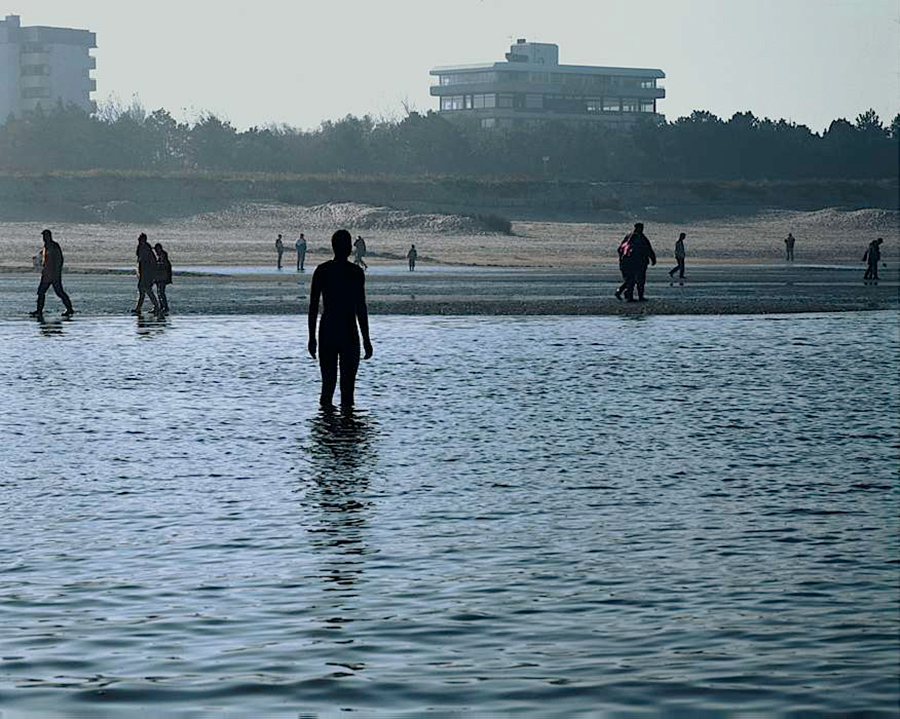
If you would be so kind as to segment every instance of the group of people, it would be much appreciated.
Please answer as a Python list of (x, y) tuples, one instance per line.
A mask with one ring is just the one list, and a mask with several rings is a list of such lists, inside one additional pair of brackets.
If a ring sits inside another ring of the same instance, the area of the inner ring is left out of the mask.
[[(135, 307), (131, 310), (132, 314), (141, 314), (145, 298), (149, 298), (153, 307), (153, 313), (161, 317), (169, 314), (169, 306), (165, 287), (172, 282), (172, 267), (168, 254), (159, 242), (151, 247), (146, 234), (142, 232), (138, 237), (136, 252), (136, 268), (138, 284), (138, 297)], [(37, 292), (37, 308), (29, 314), (34, 317), (42, 318), (45, 305), (46, 293), (51, 287), (63, 303), (65, 309), (62, 316), (71, 317), (74, 313), (72, 303), (62, 284), (62, 271), (64, 263), (64, 256), (60, 245), (53, 238), (52, 231), (45, 228), (42, 232), (43, 245), (38, 256), (41, 272), (41, 277)]]
[[(645, 301), (646, 276), (648, 265), (655, 265), (657, 261), (652, 245), (644, 233), (644, 223), (635, 223), (633, 231), (627, 235), (620, 244), (617, 251), (623, 282), (615, 292), (616, 299), (624, 299), (629, 302)], [(674, 253), (676, 264), (668, 273), (670, 278), (674, 279), (676, 272), (682, 286), (685, 276), (685, 264), (686, 252), (684, 242), (687, 233), (681, 232), (675, 244)], [(638, 299), (634, 298), (634, 290), (637, 289)]]
[[(644, 224), (640, 223), (635, 223), (633, 231), (626, 235), (617, 249), (620, 271), (624, 280), (614, 293), (619, 301), (624, 297), (627, 302), (646, 301), (645, 293), (646, 277), (648, 265), (656, 265), (657, 259), (651, 243), (644, 233)], [(680, 265), (683, 271), (684, 257), (682, 253)], [(635, 288), (638, 293), (638, 298), (634, 299)]]
[(136, 250), (138, 287), (138, 297), (135, 307), (131, 310), (132, 314), (141, 315), (145, 297), (149, 298), (156, 316), (161, 317), (169, 314), (169, 307), (166, 291), (166, 286), (172, 283), (172, 266), (167, 253), (159, 241), (151, 247), (146, 234), (142, 232), (138, 237), (138, 242)]
[[(351, 254), (353, 255), (355, 264), (365, 270), (368, 266), (364, 259), (367, 253), (366, 243), (362, 236), (358, 235), (352, 246)], [(295, 243), (296, 257), (296, 270), (300, 272), (305, 271), (305, 260), (307, 252), (307, 243), (304, 233), (301, 233)], [(275, 241), (275, 248), (277, 256), (277, 269), (281, 270), (283, 266), (283, 257), (285, 250), (283, 235), (279, 233)], [(410, 271), (414, 271), (418, 255), (414, 243), (406, 255)]]
[[(301, 233), (295, 242), (296, 258), (296, 270), (299, 272), (305, 271), (305, 259), (307, 251), (307, 242), (304, 233)], [(277, 255), (277, 269), (281, 270), (283, 255), (285, 251), (285, 247), (282, 234), (278, 234), (275, 243), (275, 247)]]

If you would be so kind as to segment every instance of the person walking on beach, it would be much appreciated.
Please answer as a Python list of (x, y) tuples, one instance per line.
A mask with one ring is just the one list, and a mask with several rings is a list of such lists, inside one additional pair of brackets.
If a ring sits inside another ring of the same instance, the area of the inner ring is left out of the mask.
[(138, 286), (138, 297), (135, 307), (131, 310), (132, 314), (140, 315), (145, 297), (149, 297), (152, 304), (154, 314), (160, 315), (160, 309), (158, 301), (153, 289), (156, 280), (157, 268), (157, 258), (148, 242), (147, 234), (141, 232), (138, 237), (138, 242), (136, 250)]
[(35, 317), (42, 317), (45, 304), (46, 291), (51, 287), (64, 304), (65, 310), (62, 314), (65, 318), (72, 316), (74, 312), (70, 299), (63, 287), (61, 278), (64, 262), (64, 257), (60, 245), (53, 239), (51, 230), (45, 229), (41, 232), (44, 245), (41, 250), (42, 262), (41, 276), (37, 292), (37, 309), (29, 314)]
[(303, 232), (295, 242), (295, 247), (297, 255), (297, 271), (304, 271), (305, 259), (307, 248), (307, 243)]
[[(368, 317), (365, 294), (365, 276), (362, 269), (348, 261), (352, 250), (352, 237), (347, 230), (339, 230), (332, 235), (333, 259), (319, 265), (313, 275), (308, 312), (309, 354), (314, 359), (318, 356), (322, 381), (320, 404), (325, 407), (331, 406), (340, 368), (341, 407), (352, 407), (354, 402), (355, 381), (360, 359), (360, 349), (357, 323), (361, 332), (366, 361), (372, 357), (373, 350), (369, 335)], [(318, 345), (316, 339), (316, 327), (318, 318), (320, 295), (325, 305), (318, 328)]]
[(637, 288), (639, 301), (645, 301), (645, 293), (646, 275), (648, 264), (656, 265), (656, 257), (651, 244), (643, 231), (644, 227), (643, 223), (635, 223), (633, 232), (626, 236), (619, 248), (620, 262), (624, 281), (615, 295), (620, 298), (623, 291), (628, 302), (635, 302), (633, 295), (635, 287)]
[(278, 234), (275, 243), (275, 247), (277, 254), (277, 269), (280, 270), (282, 269), (282, 259), (284, 252), (284, 244), (282, 238), (282, 234)]
[(154, 247), (157, 263), (155, 279), (155, 283), (157, 290), (161, 313), (164, 315), (169, 315), (169, 306), (166, 293), (166, 286), (172, 283), (172, 266), (168, 254), (164, 249), (161, 243), (157, 242)]
[(793, 235), (789, 232), (788, 236), (784, 239), (785, 247), (785, 257), (786, 261), (790, 262), (794, 262), (794, 251), (795, 239)]
[(684, 240), (686, 235), (683, 231), (676, 242), (674, 254), (676, 262), (676, 266), (669, 271), (670, 278), (674, 277), (676, 270), (679, 274), (679, 279), (683, 281), (685, 274), (685, 253)]
[(364, 259), (367, 251), (366, 244), (361, 235), (359, 235), (354, 243), (355, 257), (355, 263), (365, 269), (368, 267)]
[(415, 245), (416, 244), (412, 244), (410, 249), (407, 254), (407, 257), (409, 265), (409, 270), (414, 272), (417, 258), (417, 251)]
[(868, 247), (863, 257), (863, 262), (867, 262), (867, 268), (864, 275), (864, 283), (871, 281), (876, 284), (878, 280), (878, 263), (881, 257), (881, 251), (880, 247), (883, 242), (883, 238), (878, 238), (869, 243)]

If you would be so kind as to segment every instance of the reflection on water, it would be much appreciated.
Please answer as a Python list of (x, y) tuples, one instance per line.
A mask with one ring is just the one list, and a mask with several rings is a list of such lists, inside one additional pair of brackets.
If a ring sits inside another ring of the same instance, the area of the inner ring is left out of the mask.
[(306, 356), (303, 317), (184, 318), (171, 322), (85, 318), (47, 325), (56, 338), (47, 343), (29, 322), (0, 322), (0, 712), (6, 717), (79, 716), (111, 718), (377, 715), (610, 717), (651, 716), (896, 716), (900, 531), (900, 342), (897, 313), (794, 317), (494, 318), (372, 318), (376, 357), (360, 367), (357, 412), (318, 409), (319, 366)]
[(151, 314), (149, 315), (138, 314), (135, 317), (137, 335), (144, 338), (151, 338), (163, 334), (167, 325), (167, 320), (166, 316), (160, 317)]
[[(323, 578), (342, 589), (352, 588), (362, 571), (364, 557), (370, 551), (366, 543), (366, 533), (370, 506), (369, 484), (377, 459), (377, 432), (375, 423), (366, 413), (351, 409), (322, 408), (309, 422), (308, 438), (304, 443), (303, 450), (307, 458), (307, 476), (302, 479), (304, 491), (303, 501), (318, 508), (317, 520), (307, 525), (312, 545), (323, 564)], [(328, 623), (340, 622), (332, 617)]]
[(55, 319), (49, 320), (42, 317), (37, 319), (41, 335), (46, 336), (55, 336), (63, 334), (63, 330), (64, 320), (60, 319)]

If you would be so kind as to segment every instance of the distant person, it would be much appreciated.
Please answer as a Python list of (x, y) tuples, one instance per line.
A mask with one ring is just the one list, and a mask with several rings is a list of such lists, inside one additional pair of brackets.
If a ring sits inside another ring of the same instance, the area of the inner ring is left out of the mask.
[(149, 298), (153, 306), (153, 313), (160, 316), (160, 307), (153, 288), (156, 280), (157, 270), (157, 258), (148, 242), (147, 234), (141, 232), (138, 237), (138, 242), (136, 250), (137, 263), (138, 295), (137, 303), (130, 313), (137, 315), (141, 314), (145, 296)]
[(157, 242), (154, 247), (157, 262), (155, 278), (155, 283), (157, 290), (161, 313), (165, 315), (169, 315), (169, 306), (166, 293), (166, 286), (172, 283), (172, 266), (168, 254), (160, 243)]
[(307, 250), (307, 244), (304, 233), (301, 233), (295, 243), (295, 247), (297, 255), (297, 271), (304, 271), (305, 267), (305, 258)]
[[(372, 358), (373, 350), (370, 340), (365, 293), (365, 276), (362, 270), (348, 261), (352, 251), (352, 237), (347, 230), (339, 230), (332, 235), (333, 259), (319, 265), (313, 275), (308, 313), (309, 353), (315, 360), (317, 348), (322, 380), (320, 404), (326, 407), (331, 406), (340, 366), (341, 407), (351, 407), (354, 403), (355, 380), (360, 360), (360, 349), (357, 322), (363, 337), (364, 359)], [(320, 294), (323, 298), (324, 308), (318, 331), (318, 348), (316, 338)]]
[(282, 259), (284, 252), (284, 244), (282, 238), (282, 234), (278, 234), (275, 243), (275, 247), (277, 254), (277, 269), (282, 270)]
[(367, 252), (366, 243), (360, 234), (357, 238), (353, 245), (355, 252), (355, 263), (365, 269), (368, 267), (364, 259)]
[(52, 233), (49, 229), (45, 229), (41, 232), (44, 245), (41, 251), (41, 262), (42, 268), (40, 281), (37, 291), (37, 306), (35, 311), (29, 314), (35, 317), (42, 317), (45, 304), (45, 298), (47, 290), (52, 287), (55, 293), (64, 304), (65, 310), (62, 315), (69, 318), (74, 312), (70, 299), (63, 287), (61, 278), (64, 262), (64, 257), (60, 245), (52, 238)]
[(417, 258), (417, 252), (416, 248), (414, 244), (412, 244), (410, 249), (407, 254), (407, 257), (409, 265), (409, 270), (414, 272)]
[(785, 247), (785, 257), (786, 261), (790, 262), (794, 262), (794, 251), (795, 239), (793, 235), (789, 232), (788, 236), (784, 239)]
[(679, 273), (679, 279), (683, 280), (685, 275), (685, 252), (684, 241), (686, 234), (682, 232), (675, 244), (674, 256), (676, 261), (676, 266), (669, 271), (669, 276), (673, 278), (676, 271)]
[(643, 223), (635, 223), (633, 232), (626, 237), (620, 245), (620, 265), (624, 279), (623, 285), (616, 291), (616, 296), (620, 298), (623, 291), (628, 302), (635, 302), (633, 294), (636, 286), (638, 293), (638, 301), (646, 301), (645, 293), (646, 275), (648, 264), (656, 265), (656, 257), (651, 244), (643, 231), (644, 227)]
[(863, 262), (867, 262), (867, 268), (864, 275), (864, 282), (871, 281), (876, 284), (878, 280), (878, 263), (881, 258), (881, 251), (880, 247), (883, 242), (883, 238), (878, 238), (869, 243), (868, 247), (863, 257)]

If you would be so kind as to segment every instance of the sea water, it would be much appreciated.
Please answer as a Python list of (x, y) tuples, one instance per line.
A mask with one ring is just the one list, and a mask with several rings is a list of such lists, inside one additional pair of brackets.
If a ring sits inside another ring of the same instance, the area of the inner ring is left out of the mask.
[(420, 716), (659, 716), (896, 717), (898, 712), (898, 606), (900, 503), (900, 343), (897, 312), (834, 315), (624, 318), (372, 318), (375, 357), (361, 366), (355, 413), (325, 412), (317, 408), (318, 367), (306, 354), (305, 317), (172, 317), (163, 322), (77, 317), (70, 321), (0, 323), (0, 717), (193, 717)]

